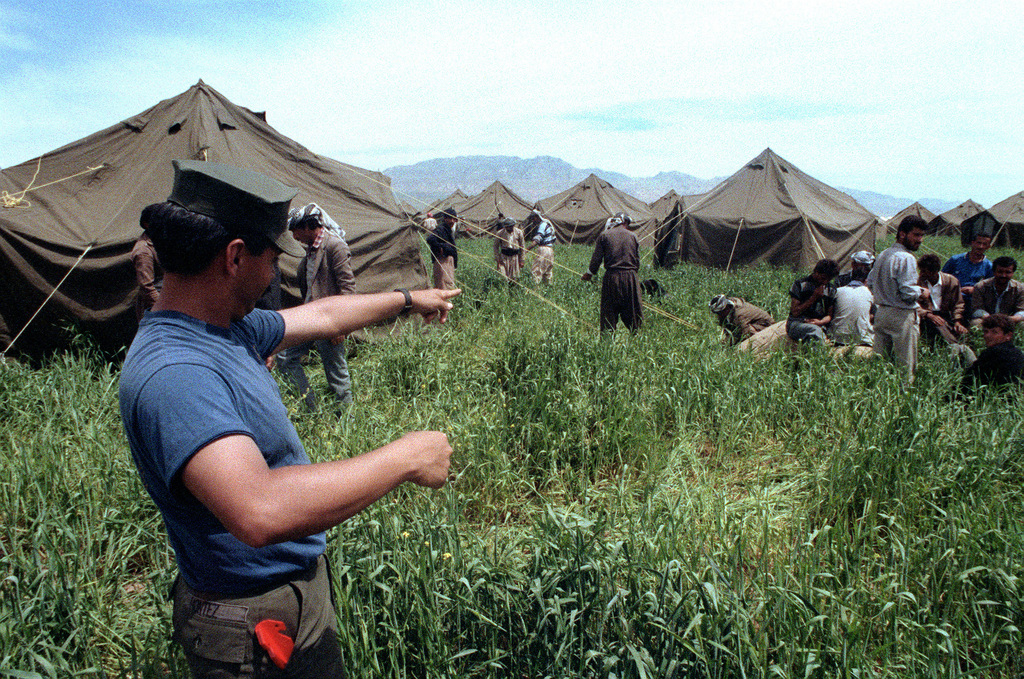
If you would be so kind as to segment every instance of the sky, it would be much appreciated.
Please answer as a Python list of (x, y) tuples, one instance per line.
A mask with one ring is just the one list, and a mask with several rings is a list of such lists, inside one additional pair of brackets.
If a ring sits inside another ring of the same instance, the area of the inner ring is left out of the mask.
[(317, 153), (374, 171), (435, 158), (472, 155), (555, 156), (581, 168), (599, 168), (642, 178), (671, 170), (706, 178), (730, 175), (767, 147), (823, 183), (913, 199), (974, 200), (989, 208), (1024, 187), (1024, 0), (851, 2), (714, 0), (699, 2), (488, 0), (441, 2), (408, 1), (110, 0), (0, 0), (0, 168), (21, 163), (133, 116), (203, 80), (238, 105), (266, 113), (269, 124)]

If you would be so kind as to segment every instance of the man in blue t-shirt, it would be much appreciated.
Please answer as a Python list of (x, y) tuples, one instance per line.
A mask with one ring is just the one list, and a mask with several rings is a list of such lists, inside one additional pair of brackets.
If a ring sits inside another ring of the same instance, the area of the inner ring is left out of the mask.
[(409, 311), (443, 322), (458, 290), (397, 291), (372, 295), (333, 296), (283, 311), (254, 310), (254, 304), (270, 283), (279, 253), (303, 254), (286, 232), (288, 205), (296, 191), (262, 175), (217, 163), (174, 160), (175, 182), (170, 198), (152, 207), (147, 230), (166, 273), (161, 298), (142, 320), (123, 367), (119, 391), (121, 412), (132, 455), (143, 483), (162, 514), (181, 574), (174, 586), (173, 638), (181, 644), (194, 677), (265, 677), (274, 665), (297, 677), (334, 677), (343, 674), (324, 551), (326, 530), (357, 513), (405, 481), (438, 489), (447, 479), (451, 449), (442, 432), (412, 432), (376, 450), (348, 459), (311, 464), (264, 362), (275, 352), (312, 340), (335, 337)]
[(975, 284), (984, 279), (992, 277), (993, 273), (993, 263), (984, 255), (991, 246), (992, 240), (991, 236), (978, 234), (974, 237), (970, 245), (970, 251), (950, 257), (942, 267), (942, 272), (955, 276), (960, 284), (960, 289), (967, 307), (970, 308), (971, 298)]

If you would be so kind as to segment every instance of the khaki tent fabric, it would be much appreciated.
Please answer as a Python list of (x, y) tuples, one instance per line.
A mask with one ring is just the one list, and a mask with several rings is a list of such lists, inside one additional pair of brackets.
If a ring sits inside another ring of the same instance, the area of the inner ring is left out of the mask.
[(945, 236), (958, 234), (962, 224), (965, 220), (983, 211), (985, 207), (969, 199), (963, 203), (952, 209), (939, 215), (929, 222), (928, 234)]
[(679, 249), (681, 241), (683, 218), (686, 209), (704, 197), (706, 193), (678, 196), (664, 217), (660, 219), (654, 238), (654, 253), (653, 262), (655, 266), (670, 268), (680, 261), (680, 254)]
[(991, 207), (988, 211), (1000, 224), (1000, 240), (1004, 240), (1006, 244), (1013, 248), (1024, 249), (1024, 191), (1013, 195)]
[[(886, 222), (886, 229), (889, 234), (895, 233), (902, 220), (908, 216), (915, 215), (923, 219), (926, 223), (930, 223), (935, 219), (936, 215), (917, 201), (897, 213)], [(884, 235), (880, 233), (879, 236)]]
[(673, 188), (664, 195), (650, 204), (651, 211), (655, 218), (660, 222), (666, 218), (680, 197)]
[[(344, 229), (351, 248), (358, 292), (424, 287), (427, 280), (419, 253), (419, 239), (394, 197), (387, 177), (317, 155), (268, 126), (265, 115), (236, 105), (200, 80), (195, 86), (124, 121), (34, 160), (0, 171), (0, 190), (15, 195), (27, 188), (58, 182), (25, 194), (26, 206), (0, 209), (0, 315), (15, 336), (59, 283), (59, 289), (18, 341), (16, 349), (30, 353), (60, 346), (60, 326), (71, 319), (93, 333), (102, 348), (114, 351), (130, 342), (136, 326), (133, 308), (137, 286), (129, 254), (141, 231), (137, 221), (143, 206), (166, 199), (173, 185), (172, 159), (199, 159), (233, 164), (266, 174), (300, 190), (292, 205), (318, 202)], [(298, 261), (282, 256), (282, 267), (287, 276)]]
[(525, 220), (532, 210), (532, 205), (505, 186), (499, 181), (495, 181), (480, 193), (466, 200), (458, 210), (459, 220), (467, 234), (471, 236), (479, 236), (494, 232), (498, 221), (502, 216), (513, 219), (518, 222)]
[(679, 247), (680, 259), (711, 267), (729, 270), (762, 262), (802, 270), (810, 269), (821, 258), (831, 258), (844, 265), (856, 250), (874, 250), (878, 218), (847, 195), (809, 176), (770, 150), (766, 150), (685, 210)]
[(563, 192), (539, 201), (537, 205), (542, 214), (552, 222), (559, 242), (567, 243), (593, 244), (602, 231), (607, 220), (619, 212), (625, 212), (632, 218), (630, 229), (636, 232), (641, 244), (649, 247), (653, 245), (653, 233), (658, 223), (647, 203), (616, 189), (612, 185), (592, 173), (581, 182)]
[(432, 206), (429, 211), (433, 212), (436, 218), (437, 213), (450, 207), (455, 209), (457, 213), (469, 198), (461, 189), (456, 189), (453, 193)]

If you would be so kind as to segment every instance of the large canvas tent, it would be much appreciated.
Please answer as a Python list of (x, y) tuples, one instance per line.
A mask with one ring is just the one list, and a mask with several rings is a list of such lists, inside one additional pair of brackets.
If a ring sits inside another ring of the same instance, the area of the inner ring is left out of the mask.
[(495, 181), (480, 193), (466, 200), (458, 210), (459, 219), (468, 235), (473, 236), (483, 235), (495, 231), (498, 220), (502, 217), (511, 218), (518, 222), (525, 220), (532, 210), (532, 205), (512, 191), (499, 181)]
[(802, 270), (810, 269), (820, 258), (831, 258), (843, 265), (856, 250), (874, 250), (878, 218), (848, 195), (811, 177), (771, 151), (767, 149), (684, 211), (678, 250), (680, 259), (711, 267), (729, 270), (762, 262)]
[(967, 219), (983, 211), (984, 207), (972, 200), (968, 200), (953, 208), (937, 216), (929, 222), (928, 234), (948, 236), (960, 233), (962, 223)]
[[(144, 205), (165, 200), (173, 184), (172, 159), (197, 159), (234, 164), (266, 174), (300, 190), (292, 205), (317, 202), (343, 227), (352, 250), (357, 289), (361, 292), (422, 287), (427, 283), (417, 236), (394, 197), (387, 177), (317, 155), (268, 126), (265, 115), (236, 105), (200, 80), (195, 86), (128, 119), (35, 159), (0, 171), (0, 191), (25, 199), (17, 206), (0, 209), (0, 316), (15, 336), (37, 309), (41, 310), (14, 347), (22, 351), (58, 348), (61, 325), (71, 320), (92, 333), (103, 349), (114, 350), (129, 343), (136, 326), (133, 305), (138, 290), (129, 254), (141, 231), (137, 220)], [(297, 262), (282, 256), (282, 266), (287, 276)]]
[(649, 206), (644, 202), (619, 190), (592, 173), (579, 183), (563, 192), (539, 201), (537, 205), (542, 214), (552, 222), (559, 241), (565, 243), (593, 244), (601, 233), (607, 220), (619, 212), (626, 212), (632, 219), (630, 228), (636, 232), (643, 245), (653, 246), (653, 232), (658, 224)]

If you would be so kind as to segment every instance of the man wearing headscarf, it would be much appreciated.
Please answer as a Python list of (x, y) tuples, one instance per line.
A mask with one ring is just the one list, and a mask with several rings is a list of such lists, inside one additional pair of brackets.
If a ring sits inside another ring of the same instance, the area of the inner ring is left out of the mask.
[(600, 328), (602, 332), (614, 330), (620, 318), (628, 329), (635, 333), (642, 325), (642, 306), (639, 283), (636, 275), (639, 268), (639, 250), (636, 235), (627, 228), (631, 221), (628, 215), (620, 213), (613, 218), (614, 223), (598, 237), (588, 271), (582, 275), (582, 280), (589, 281), (595, 276), (603, 262), (606, 270), (602, 283), (600, 310)]
[(722, 330), (723, 335), (722, 340), (725, 345), (732, 346), (738, 344), (775, 323), (773, 317), (762, 309), (738, 297), (728, 297), (724, 295), (717, 295), (709, 301), (709, 310), (715, 315)]
[[(317, 204), (311, 203), (299, 208), (292, 209), (289, 214), (288, 227), (294, 238), (305, 246), (307, 253), (298, 265), (298, 281), (304, 303), (335, 295), (355, 293), (355, 281), (351, 263), (351, 255), (342, 230)], [(299, 391), (310, 410), (316, 410), (317, 402), (301, 362), (314, 346), (322, 359), (326, 377), (339, 405), (347, 405), (352, 402), (351, 383), (347, 364), (344, 336), (301, 344), (277, 353), (277, 365), (282, 373)]]
[(454, 209), (449, 207), (441, 213), (441, 221), (426, 241), (431, 252), (433, 263), (433, 284), (435, 288), (445, 290), (454, 288), (454, 272), (457, 267), (458, 252), (454, 244), (454, 231), (457, 219), (457, 215)]
[(499, 229), (495, 235), (494, 242), (494, 256), (498, 273), (510, 283), (517, 280), (524, 264), (525, 254), (525, 241), (523, 230), (517, 226), (515, 220), (508, 218), (504, 218), (499, 221)]
[(525, 223), (526, 227), (524, 231), (528, 233), (532, 230), (533, 234), (528, 249), (536, 249), (536, 255), (531, 268), (531, 273), (535, 283), (550, 283), (553, 271), (554, 257), (553, 246), (556, 240), (553, 226), (549, 220), (541, 216), (540, 212), (536, 209), (531, 212)]

